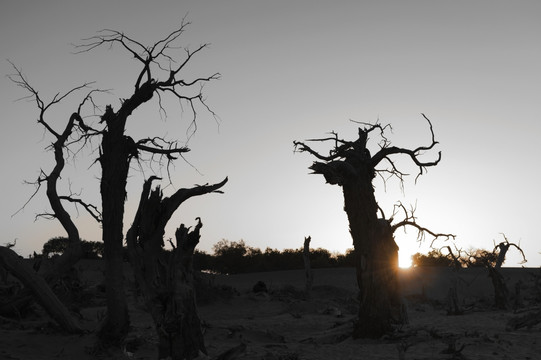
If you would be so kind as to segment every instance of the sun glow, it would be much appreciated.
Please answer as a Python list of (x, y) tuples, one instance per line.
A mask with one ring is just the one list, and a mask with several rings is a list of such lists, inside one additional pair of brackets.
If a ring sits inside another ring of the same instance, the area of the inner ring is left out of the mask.
[(412, 265), (412, 258), (411, 260), (412, 255), (410, 252), (406, 251), (399, 251), (399, 267), (404, 269), (406, 268), (410, 268)]

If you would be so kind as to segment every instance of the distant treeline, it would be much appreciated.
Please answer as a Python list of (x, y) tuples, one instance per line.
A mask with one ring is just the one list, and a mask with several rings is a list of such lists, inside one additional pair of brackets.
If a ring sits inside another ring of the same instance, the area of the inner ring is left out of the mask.
[[(303, 252), (302, 248), (296, 249), (287, 249), (280, 251), (275, 249), (267, 248), (263, 251), (261, 249), (247, 246), (242, 239), (238, 242), (225, 240), (222, 240), (213, 246), (213, 255), (197, 250), (194, 255), (194, 268), (198, 270), (209, 270), (217, 273), (230, 274), (284, 270), (304, 269)], [(321, 248), (310, 249), (310, 262), (312, 268), (350, 267), (354, 267), (354, 254), (352, 249), (347, 250), (345, 254), (332, 254), (328, 250)]]
[[(194, 254), (194, 270), (205, 270), (217, 273), (230, 274), (283, 270), (304, 269), (304, 264), (302, 254), (302, 249), (286, 249), (282, 251), (269, 248), (263, 250), (246, 245), (243, 240), (237, 241), (221, 240), (213, 246), (213, 254), (198, 250)], [(349, 267), (354, 267), (354, 255), (352, 249), (346, 251), (346, 254), (333, 254), (324, 248), (310, 249), (310, 260), (312, 268)], [(41, 254), (34, 254), (34, 257), (52, 257), (62, 254), (68, 246), (68, 239), (64, 237), (55, 237), (45, 243)], [(103, 242), (97, 242), (82, 240), (83, 259), (100, 259), (103, 254)], [(125, 249), (125, 260), (128, 261), (127, 249)]]
[[(194, 254), (194, 270), (204, 270), (224, 274), (231, 274), (285, 270), (304, 269), (303, 254), (303, 249), (286, 249), (281, 251), (267, 247), (264, 251), (247, 245), (243, 240), (236, 241), (221, 240), (213, 246), (212, 254), (197, 249)], [(443, 254), (437, 250), (433, 250), (426, 254), (417, 253), (412, 256), (412, 266), (439, 266), (443, 267), (456, 266), (457, 259), (462, 267), (473, 267), (491, 265), (496, 261), (497, 254), (483, 250), (477, 250), (470, 252), (468, 256), (462, 256), (455, 259), (447, 254)], [(332, 253), (322, 248), (310, 249), (310, 263), (312, 268), (355, 267), (355, 262), (353, 249), (348, 249), (345, 254)], [(46, 242), (43, 247), (42, 254), (34, 254), (35, 258), (40, 256), (51, 257), (62, 254), (67, 247), (68, 239), (64, 237), (55, 237)], [(103, 243), (82, 240), (83, 258), (88, 259), (100, 259), (103, 254)], [(125, 249), (125, 261), (129, 260)]]

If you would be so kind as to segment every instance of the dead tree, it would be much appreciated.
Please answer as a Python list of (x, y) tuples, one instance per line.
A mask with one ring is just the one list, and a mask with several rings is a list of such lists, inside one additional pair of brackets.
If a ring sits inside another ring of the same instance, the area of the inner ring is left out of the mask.
[(189, 24), (183, 21), (180, 27), (152, 45), (146, 46), (120, 32), (107, 30), (87, 40), (85, 44), (79, 46), (79, 52), (86, 52), (101, 46), (119, 46), (125, 50), (140, 64), (141, 68), (134, 85), (134, 91), (128, 98), (123, 100), (116, 112), (110, 104), (101, 118), (105, 128), (102, 133), (99, 162), (102, 168), (100, 187), (102, 199), (103, 225), (103, 236), (107, 275), (106, 284), (108, 313), (107, 320), (100, 332), (100, 336), (103, 340), (119, 342), (127, 332), (129, 321), (126, 301), (123, 284), (122, 263), (123, 221), (127, 179), (131, 161), (139, 158), (144, 153), (164, 158), (168, 163), (190, 150), (176, 143), (155, 137), (142, 139), (137, 141), (126, 135), (126, 125), (131, 113), (156, 95), (161, 109), (161, 94), (169, 94), (181, 101), (187, 102), (193, 112), (192, 125), (196, 126), (196, 103), (201, 104), (213, 114), (204, 101), (201, 91), (203, 84), (219, 78), (218, 74), (186, 80), (182, 75), (193, 56), (206, 48), (208, 44), (201, 45), (193, 51), (186, 49), (184, 58), (180, 63), (175, 62), (169, 53), (178, 46), (176, 42)]
[(163, 198), (159, 186), (151, 192), (151, 183), (157, 177), (150, 177), (144, 184), (138, 209), (133, 223), (127, 234), (128, 251), (135, 277), (144, 297), (146, 307), (153, 319), (159, 340), (159, 359), (169, 358), (173, 360), (190, 359), (197, 357), (200, 351), (206, 354), (202, 331), (195, 301), (193, 267), (193, 253), (199, 241), (201, 225), (200, 218), (193, 231), (181, 224), (175, 233), (176, 243), (170, 242), (173, 248), (171, 252), (163, 250), (165, 227), (173, 214), (180, 205), (190, 197), (216, 192), (227, 182), (227, 178), (220, 183), (179, 190), (170, 197)]
[(496, 262), (492, 264), (488, 261), (484, 261), (484, 265), (488, 270), (494, 289), (494, 303), (497, 308), (503, 310), (509, 309), (510, 306), (509, 301), (509, 291), (505, 282), (505, 280), (501, 272), (501, 268), (505, 260), (506, 255), (510, 247), (515, 247), (521, 254), (523, 258), (523, 264), (527, 261), (524, 253), (520, 246), (514, 243), (510, 243), (504, 233), (503, 233), (504, 241), (494, 246), (492, 253), (497, 255)]
[[(157, 163), (168, 170), (171, 162), (190, 150), (186, 147), (178, 145), (178, 141), (172, 141), (159, 137), (152, 137), (136, 140), (126, 134), (127, 122), (133, 112), (147, 102), (156, 98), (160, 113), (165, 113), (161, 100), (166, 94), (187, 104), (192, 111), (190, 127), (192, 132), (196, 130), (197, 107), (201, 106), (215, 116), (206, 104), (202, 94), (203, 84), (219, 78), (219, 73), (186, 79), (184, 75), (193, 57), (205, 49), (209, 44), (202, 44), (194, 50), (186, 49), (179, 62), (174, 59), (173, 52), (181, 47), (177, 43), (189, 24), (183, 20), (178, 28), (150, 46), (146, 46), (122, 33), (114, 30), (105, 30), (76, 47), (78, 53), (85, 53), (100, 47), (120, 47), (139, 63), (141, 69), (135, 76), (133, 93), (122, 99), (116, 110), (110, 104), (103, 109), (97, 106), (91, 95), (98, 90), (93, 90), (85, 97), (78, 110), (72, 114), (64, 132), (56, 132), (44, 118), (45, 111), (62, 101), (69, 95), (90, 85), (86, 84), (72, 89), (63, 95), (57, 94), (50, 103), (44, 102), (26, 80), (18, 69), (12, 80), (27, 91), (36, 102), (40, 111), (39, 123), (58, 139), (54, 145), (56, 168), (49, 174), (43, 174), (37, 183), (48, 182), (47, 192), (53, 212), (45, 215), (58, 219), (67, 231), (71, 246), (66, 253), (66, 257), (59, 262), (57, 269), (68, 265), (80, 254), (80, 246), (76, 245), (79, 238), (76, 227), (72, 225), (59, 205), (60, 201), (70, 201), (83, 206), (95, 216), (97, 209), (72, 196), (60, 196), (51, 192), (63, 166), (65, 158), (60, 150), (66, 149), (67, 139), (70, 145), (84, 147), (95, 138), (99, 139), (99, 157), (97, 161), (101, 166), (100, 190), (102, 201), (100, 215), (104, 245), (106, 272), (107, 316), (99, 334), (104, 343), (119, 345), (127, 332), (129, 321), (122, 270), (123, 254), (123, 222), (127, 180), (132, 160), (141, 163)], [(86, 103), (92, 104), (94, 113), (102, 114), (99, 123), (87, 124), (82, 122), (81, 106)]]
[[(405, 220), (404, 224), (397, 226), (391, 225), (392, 219), (378, 219), (378, 205), (376, 201), (372, 182), (376, 175), (382, 176), (386, 174), (397, 177), (401, 182), (405, 174), (396, 167), (392, 156), (401, 154), (408, 156), (419, 169), (417, 177), (424, 173), (426, 168), (437, 165), (441, 159), (441, 151), (435, 161), (421, 161), (421, 154), (432, 149), (438, 144), (435, 140), (430, 120), (423, 115), (429, 124), (431, 135), (431, 143), (427, 146), (421, 146), (413, 150), (391, 146), (385, 135), (386, 126), (379, 124), (365, 124), (364, 128), (358, 128), (358, 138), (352, 142), (340, 139), (334, 131), (330, 137), (307, 140), (311, 142), (330, 142), (333, 146), (326, 156), (313, 149), (304, 142), (294, 141), (295, 151), (307, 152), (317, 159), (310, 167), (314, 174), (323, 175), (327, 183), (342, 187), (345, 205), (344, 209), (348, 217), (355, 254), (357, 279), (360, 303), (358, 321), (353, 334), (356, 337), (379, 337), (391, 330), (399, 300), (397, 271), (398, 267), (398, 247), (394, 241), (393, 234), (398, 227), (415, 223), (414, 219)], [(382, 139), (379, 150), (373, 156), (367, 147), (369, 133), (378, 132)], [(384, 163), (388, 163), (387, 167), (379, 167)]]
[(309, 294), (311, 290), (314, 278), (314, 274), (311, 268), (310, 259), (310, 246), (311, 236), (307, 236), (309, 237), (305, 237), (304, 241), (303, 252), (303, 259), (305, 271), (305, 290), (307, 294)]
[[(75, 112), (70, 115), (64, 128), (60, 131), (56, 130), (47, 118), (48, 111), (71, 95), (89, 87), (89, 83), (74, 88), (62, 94), (58, 93), (48, 102), (43, 99), (15, 65), (12, 66), (17, 72), (9, 77), (16, 85), (22, 88), (29, 94), (27, 98), (35, 101), (39, 110), (38, 123), (44, 127), (46, 133), (53, 137), (54, 141), (49, 148), (53, 151), (55, 163), (52, 169), (48, 172), (41, 170), (38, 179), (33, 183), (37, 188), (28, 203), (45, 183), (46, 193), (51, 210), (37, 215), (41, 217), (58, 220), (67, 234), (68, 246), (62, 254), (54, 260), (53, 264), (40, 272), (45, 281), (36, 274), (25, 272), (23, 264), (17, 264), (18, 259), (3, 250), (2, 254), (4, 265), (17, 270), (13, 273), (28, 287), (19, 294), (19, 299), (13, 303), (28, 303), (23, 299), (34, 296), (58, 322), (60, 317), (65, 318), (69, 313), (63, 307), (62, 303), (51, 298), (49, 289), (44, 288), (45, 284), (51, 285), (60, 278), (81, 258), (83, 254), (78, 230), (64, 204), (71, 203), (84, 208), (95, 219), (100, 223), (101, 215), (98, 209), (93, 205), (85, 202), (74, 194), (61, 195), (58, 190), (58, 183), (65, 166), (65, 161), (74, 143), (83, 142), (89, 133), (89, 129), (85, 124), (81, 116), (81, 111), (84, 105), (92, 102), (92, 96), (97, 90), (89, 90)], [(66, 318), (59, 323), (68, 331), (79, 330), (71, 324)]]
[(450, 246), (446, 246), (439, 249), (439, 253), (443, 255), (442, 250), (445, 249), (448, 251), (447, 257), (450, 258), (453, 270), (453, 274), (447, 297), (447, 315), (462, 315), (464, 312), (460, 304), (458, 293), (459, 271), (463, 268), (462, 254), (462, 250), (455, 247), (457, 254), (454, 253)]

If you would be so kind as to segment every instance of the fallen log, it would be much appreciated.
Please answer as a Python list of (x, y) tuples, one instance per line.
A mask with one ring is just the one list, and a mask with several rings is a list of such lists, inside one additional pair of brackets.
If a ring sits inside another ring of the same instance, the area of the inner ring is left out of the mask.
[(22, 282), (24, 286), (31, 290), (36, 300), (45, 310), (62, 328), (71, 333), (81, 333), (83, 330), (71, 315), (68, 310), (53, 292), (44, 279), (40, 276), (13, 251), (9, 248), (4, 246), (0, 246), (0, 266), (11, 272), (14, 276)]

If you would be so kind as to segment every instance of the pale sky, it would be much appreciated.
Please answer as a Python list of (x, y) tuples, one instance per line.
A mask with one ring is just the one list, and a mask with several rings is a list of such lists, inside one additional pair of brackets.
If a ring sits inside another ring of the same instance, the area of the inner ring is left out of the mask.
[[(398, 182), (375, 180), (376, 197), (388, 216), (395, 202), (417, 206), (417, 221), (436, 232), (455, 233), (458, 248), (491, 248), (505, 236), (525, 249), (529, 266), (541, 266), (541, 246), (538, 229), (541, 199), (538, 140), (541, 134), (541, 1), (163, 1), (3, 0), (0, 15), (0, 72), (5, 75), (14, 73), (7, 59), (16, 64), (45, 99), (88, 81), (95, 81), (95, 88), (111, 89), (111, 94), (100, 98), (100, 105), (112, 104), (117, 110), (120, 98), (129, 98), (140, 67), (122, 48), (101, 48), (85, 54), (73, 55), (73, 45), (105, 28), (121, 31), (148, 45), (177, 28), (185, 14), (192, 23), (180, 43), (192, 49), (205, 42), (213, 45), (194, 58), (185, 78), (221, 73), (222, 79), (206, 85), (207, 102), (219, 116), (219, 122), (201, 110), (196, 134), (187, 145), (193, 150), (185, 156), (192, 166), (180, 160), (171, 171), (174, 188), (221, 181), (227, 175), (230, 181), (223, 189), (225, 193), (191, 199), (182, 205), (170, 226), (167, 236), (182, 222), (190, 227), (200, 215), (204, 225), (199, 249), (208, 251), (220, 239), (243, 240), (252, 247), (285, 249), (302, 247), (304, 236), (312, 235), (312, 246), (340, 252), (352, 247), (340, 188), (326, 184), (322, 176), (308, 175), (313, 158), (306, 154), (294, 154), (292, 142), (338, 132), (341, 138), (354, 140), (358, 130), (355, 121), (390, 123), (394, 131), (388, 136), (395, 146), (413, 148), (430, 143), (430, 132), (421, 112), (431, 118), (439, 145), (424, 157), (430, 161), (442, 150), (442, 161), (414, 183), (416, 169), (406, 161), (397, 161), (410, 175), (401, 193)], [(40, 167), (49, 172), (54, 155), (43, 150), (52, 140), (36, 122), (38, 112), (34, 103), (16, 100), (26, 95), (3, 75), (0, 82), (2, 118), (1, 145), (3, 156), (0, 223), (3, 230), (2, 244), (17, 240), (16, 250), (25, 257), (52, 237), (65, 235), (58, 222), (34, 219), (35, 215), (49, 209), (43, 191), (13, 217), (35, 190), (22, 182), (36, 180)], [(190, 112), (172, 103), (165, 118), (159, 114), (155, 100), (134, 114), (127, 126), (130, 136), (165, 136), (185, 141)], [(62, 185), (99, 206), (99, 166), (89, 166), (98, 155), (95, 147), (78, 155), (78, 161), (70, 163)], [(129, 226), (145, 175), (135, 165), (130, 175), (125, 228)], [(395, 234), (403, 263), (413, 252), (426, 251), (429, 241), (419, 247), (413, 229)], [(83, 97), (80, 92), (49, 115), (52, 126), (62, 127)], [(72, 213), (85, 240), (100, 240), (100, 228), (82, 211)], [(505, 265), (519, 266), (520, 256), (512, 250)], [(371, 146), (376, 150), (378, 139), (374, 138)], [(175, 189), (170, 185), (165, 191), (168, 195)]]

